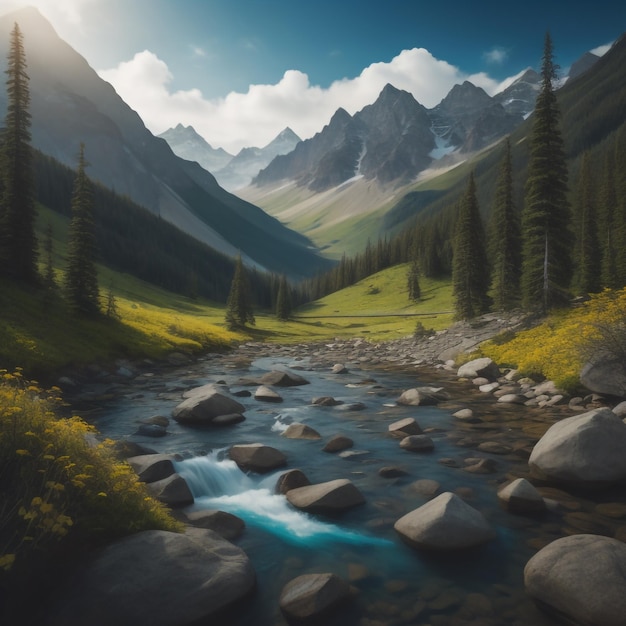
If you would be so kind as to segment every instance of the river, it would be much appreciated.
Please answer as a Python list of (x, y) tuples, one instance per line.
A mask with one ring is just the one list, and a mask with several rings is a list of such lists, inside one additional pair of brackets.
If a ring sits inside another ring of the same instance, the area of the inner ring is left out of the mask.
[[(192, 509), (216, 508), (236, 514), (247, 523), (243, 536), (235, 542), (249, 555), (258, 576), (258, 590), (230, 621), (228, 626), (276, 626), (286, 624), (277, 605), (281, 590), (288, 581), (303, 573), (333, 572), (350, 582), (356, 593), (355, 601), (325, 626), (367, 626), (427, 624), (489, 626), (547, 626), (557, 623), (536, 608), (523, 591), (523, 566), (540, 546), (563, 535), (565, 508), (535, 519), (512, 515), (499, 508), (496, 491), (509, 478), (526, 474), (525, 454), (549, 420), (547, 414), (518, 407), (497, 407), (471, 389), (451, 382), (452, 400), (433, 407), (399, 407), (395, 401), (403, 390), (421, 385), (419, 371), (363, 369), (359, 363), (347, 363), (348, 374), (333, 374), (327, 364), (304, 353), (266, 351), (255, 356), (254, 348), (244, 354), (214, 355), (179, 369), (144, 373), (112, 387), (102, 383), (87, 391), (99, 408), (88, 416), (104, 436), (137, 442), (160, 452), (179, 453), (183, 458), (175, 467), (190, 485), (196, 501)], [(311, 384), (276, 389), (284, 400), (280, 403), (259, 402), (253, 396), (236, 398), (246, 407), (244, 423), (221, 429), (194, 428), (170, 421), (166, 436), (157, 439), (136, 435), (139, 420), (156, 415), (170, 416), (183, 391), (209, 382), (223, 384), (232, 392), (256, 389), (242, 385), (240, 379), (256, 377), (273, 370), (289, 369), (305, 377)], [(496, 539), (484, 546), (464, 553), (432, 554), (415, 551), (402, 542), (392, 526), (399, 517), (429, 501), (431, 489), (455, 492), (483, 513), (496, 532)], [(364, 495), (367, 503), (332, 519), (300, 513), (273, 491), (281, 470), (267, 475), (245, 474), (225, 455), (232, 444), (257, 442), (279, 448), (288, 458), (287, 469), (300, 468), (313, 483), (348, 477)], [(434, 441), (435, 451), (428, 453), (406, 452), (388, 430), (389, 423), (413, 416)], [(321, 440), (287, 439), (281, 435), (292, 422), (306, 423), (321, 434)], [(324, 442), (337, 433), (352, 438), (354, 446), (340, 454), (323, 452)], [(496, 470), (485, 475), (465, 471), (474, 458), (492, 458)], [(454, 411), (471, 403), (481, 420), (468, 425), (453, 417)], [(490, 454), (475, 449), (484, 440), (496, 440), (510, 447), (508, 454)], [(311, 399), (329, 395), (344, 403), (336, 407), (312, 406)], [(407, 473), (393, 479), (381, 477), (379, 470), (390, 465)]]

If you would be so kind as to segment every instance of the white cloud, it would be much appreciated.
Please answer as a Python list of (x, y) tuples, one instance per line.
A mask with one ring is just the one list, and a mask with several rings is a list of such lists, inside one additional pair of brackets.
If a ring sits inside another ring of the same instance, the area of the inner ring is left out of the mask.
[(417, 100), (430, 109), (442, 100), (454, 84), (469, 80), (493, 95), (502, 85), (485, 74), (466, 75), (456, 67), (434, 57), (422, 47), (403, 51), (389, 62), (375, 63), (365, 68), (358, 77), (335, 81), (327, 88), (310, 84), (308, 76), (299, 70), (287, 70), (277, 84), (252, 84), (245, 93), (231, 92), (225, 98), (207, 100), (198, 89), (175, 91), (168, 89), (173, 77), (166, 63), (147, 49), (114, 68), (98, 72), (100, 76), (112, 84), (123, 99), (139, 113), (147, 127), (157, 135), (179, 123), (192, 126), (214, 147), (221, 146), (233, 154), (243, 147), (267, 145), (284, 127), (289, 126), (304, 140), (321, 130), (340, 106), (353, 114), (374, 101), (387, 82), (412, 93)]
[(504, 49), (500, 47), (495, 47), (490, 50), (484, 53), (483, 52), (483, 57), (486, 62), (490, 64), (499, 65), (503, 64), (507, 60), (508, 56), (508, 52)]

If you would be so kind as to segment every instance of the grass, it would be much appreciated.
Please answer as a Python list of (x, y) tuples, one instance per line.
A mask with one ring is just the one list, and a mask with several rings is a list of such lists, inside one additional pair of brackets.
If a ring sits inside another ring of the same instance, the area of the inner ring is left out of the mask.
[[(65, 368), (95, 363), (105, 364), (119, 358), (163, 358), (173, 351), (192, 353), (224, 350), (235, 342), (251, 340), (292, 343), (329, 340), (335, 337), (362, 337), (377, 341), (411, 335), (418, 319), (428, 328), (442, 329), (452, 322), (452, 314), (437, 314), (451, 309), (451, 288), (449, 282), (422, 279), (422, 300), (418, 303), (409, 303), (406, 282), (407, 265), (400, 265), (372, 276), (354, 285), (295, 311), (293, 319), (282, 323), (270, 312), (256, 311), (256, 326), (232, 333), (224, 326), (224, 305), (173, 294), (125, 274), (119, 274), (103, 267), (99, 268), (100, 285), (110, 285), (120, 316), (119, 321), (108, 318), (83, 319), (70, 316), (60, 292), (51, 293), (14, 284), (8, 281), (0, 281), (0, 368), (23, 367), (29, 376), (45, 378)], [(57, 270), (57, 279), (62, 280), (62, 270)], [(101, 289), (104, 301), (108, 287)]]

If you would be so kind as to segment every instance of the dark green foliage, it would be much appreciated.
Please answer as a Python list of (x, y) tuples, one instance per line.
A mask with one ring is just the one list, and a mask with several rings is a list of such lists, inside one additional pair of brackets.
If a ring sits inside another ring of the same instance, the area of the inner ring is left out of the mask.
[(579, 293), (584, 294), (599, 292), (601, 288), (601, 258), (597, 232), (597, 218), (596, 193), (591, 172), (589, 153), (584, 153), (582, 161), (581, 170), (579, 174), (575, 207), (575, 224), (576, 246), (575, 252), (576, 274), (575, 284)]
[(70, 308), (73, 312), (88, 315), (94, 315), (100, 312), (99, 295), (96, 262), (96, 243), (92, 210), (93, 201), (92, 197), (91, 184), (85, 172), (84, 144), (80, 145), (78, 168), (75, 181), (71, 207), (72, 213), (68, 235), (68, 245), (67, 266), (65, 278), (65, 288)]
[(568, 173), (559, 121), (559, 109), (553, 87), (557, 68), (553, 61), (552, 40), (546, 34), (542, 68), (542, 87), (536, 102), (532, 132), (530, 138), (530, 157), (524, 209), (522, 213), (523, 253), (522, 278), (521, 284), (524, 307), (546, 311), (567, 301), (569, 284), (572, 276), (570, 217), (568, 197)]
[(239, 256), (235, 264), (235, 271), (226, 307), (225, 321), (229, 329), (232, 330), (243, 328), (248, 324), (255, 325), (255, 319), (250, 299), (250, 289), (247, 274), (242, 261), (241, 256)]
[(276, 301), (276, 316), (279, 320), (284, 321), (288, 320), (290, 318), (292, 311), (292, 304), (289, 285), (285, 276), (284, 275), (280, 277)]
[(489, 268), (485, 245), (485, 236), (476, 196), (476, 188), (473, 174), (471, 173), (465, 196), (460, 205), (455, 234), (452, 275), (453, 293), (456, 315), (460, 319), (470, 319), (487, 311), (489, 304), (488, 292), (489, 284)]
[(119, 321), (121, 318), (117, 305), (117, 301), (113, 292), (113, 286), (111, 283), (107, 292), (106, 300), (105, 315), (111, 319)]
[(421, 297), (421, 290), (419, 280), (419, 267), (417, 262), (415, 259), (411, 262), (407, 275), (408, 298), (412, 301), (419, 301)]
[(54, 289), (56, 285), (54, 274), (53, 261), (53, 240), (52, 236), (53, 232), (52, 228), (52, 224), (48, 223), (45, 234), (43, 245), (45, 256), (44, 260), (45, 264), (44, 274), (43, 278), (45, 287), (49, 289)]
[(37, 266), (37, 243), (34, 229), (36, 214), (34, 198), (34, 185), (30, 128), (31, 120), (29, 109), (30, 97), (22, 34), (17, 23), (11, 32), (7, 71), (7, 87), (8, 105), (0, 152), (0, 267), (2, 272), (16, 279), (34, 284), (39, 281)]
[(520, 298), (519, 288), (521, 269), (521, 234), (519, 216), (513, 200), (513, 178), (510, 141), (506, 138), (501, 167), (496, 188), (496, 193), (489, 225), (489, 249), (492, 268), (492, 295), (494, 309), (500, 311), (513, 309), (519, 302)]
[(602, 253), (601, 281), (604, 287), (615, 288), (620, 287), (617, 271), (617, 259), (619, 238), (618, 217), (618, 201), (616, 196), (615, 179), (615, 157), (614, 150), (607, 150), (604, 158), (602, 184), (600, 196), (599, 219), (598, 238)]

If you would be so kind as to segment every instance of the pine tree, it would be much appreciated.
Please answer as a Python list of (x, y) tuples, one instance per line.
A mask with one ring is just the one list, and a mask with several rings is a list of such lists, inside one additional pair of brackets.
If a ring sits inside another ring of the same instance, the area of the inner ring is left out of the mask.
[(520, 297), (519, 289), (521, 269), (521, 234), (519, 216), (513, 200), (513, 178), (510, 140), (507, 138), (505, 142), (504, 153), (496, 189), (496, 193), (489, 226), (489, 248), (492, 265), (492, 296), (495, 310), (509, 310), (513, 308), (519, 303)]
[(31, 283), (37, 283), (39, 279), (37, 268), (37, 243), (35, 233), (36, 211), (34, 197), (34, 183), (30, 129), (31, 119), (29, 110), (30, 98), (22, 34), (16, 22), (10, 36), (7, 70), (7, 90), (8, 104), (4, 130), (1, 137), (0, 166), (0, 271), (14, 278)]
[(66, 292), (71, 310), (76, 313), (88, 315), (96, 315), (99, 311), (99, 292), (96, 266), (95, 262), (96, 252), (96, 243), (92, 213), (93, 207), (91, 183), (85, 172), (86, 163), (84, 155), (84, 146), (81, 142), (80, 148), (77, 173), (74, 183), (71, 206), (72, 215), (68, 235), (68, 251), (65, 281)]
[(589, 153), (585, 152), (582, 159), (581, 170), (579, 175), (576, 202), (576, 284), (578, 291), (582, 294), (594, 293), (601, 290), (601, 260), (597, 232), (596, 213), (597, 209), (595, 205), (596, 197), (591, 170)]
[(599, 239), (602, 255), (601, 283), (603, 287), (616, 288), (620, 287), (617, 270), (617, 244), (619, 240), (617, 218), (618, 201), (616, 196), (614, 154), (614, 150), (607, 150), (605, 156), (601, 194), (601, 207), (600, 216)]
[(550, 35), (546, 34), (542, 67), (542, 86), (536, 102), (530, 142), (530, 155), (524, 207), (522, 215), (523, 249), (522, 276), (521, 280), (523, 303), (527, 308), (537, 308), (544, 312), (567, 300), (567, 291), (572, 277), (570, 217), (570, 210), (567, 198), (568, 173), (559, 121), (559, 109), (553, 85), (557, 75), (557, 68), (553, 60), (553, 49)]
[(412, 301), (419, 301), (421, 297), (421, 290), (419, 280), (419, 268), (417, 260), (413, 259), (410, 264), (407, 274), (408, 299)]
[(53, 261), (53, 241), (52, 236), (53, 232), (51, 223), (48, 223), (46, 230), (44, 242), (45, 261), (44, 280), (44, 285), (49, 289), (54, 289), (56, 285), (54, 274)]
[(488, 292), (489, 284), (489, 269), (487, 256), (485, 248), (485, 236), (476, 196), (476, 188), (473, 172), (469, 179), (468, 187), (460, 205), (455, 232), (452, 281), (456, 315), (460, 319), (470, 319), (487, 311), (489, 304)]
[(248, 324), (255, 325), (255, 319), (249, 296), (250, 292), (247, 275), (240, 255), (238, 257), (235, 264), (235, 271), (228, 297), (225, 317), (225, 321), (229, 329), (234, 330), (245, 327)]
[(284, 321), (288, 320), (290, 318), (292, 310), (292, 305), (289, 285), (285, 276), (284, 275), (280, 278), (276, 302), (276, 316), (279, 320)]
[(113, 290), (113, 285), (114, 284), (110, 283), (107, 293), (105, 315), (110, 318), (114, 320), (120, 320), (121, 318)]

